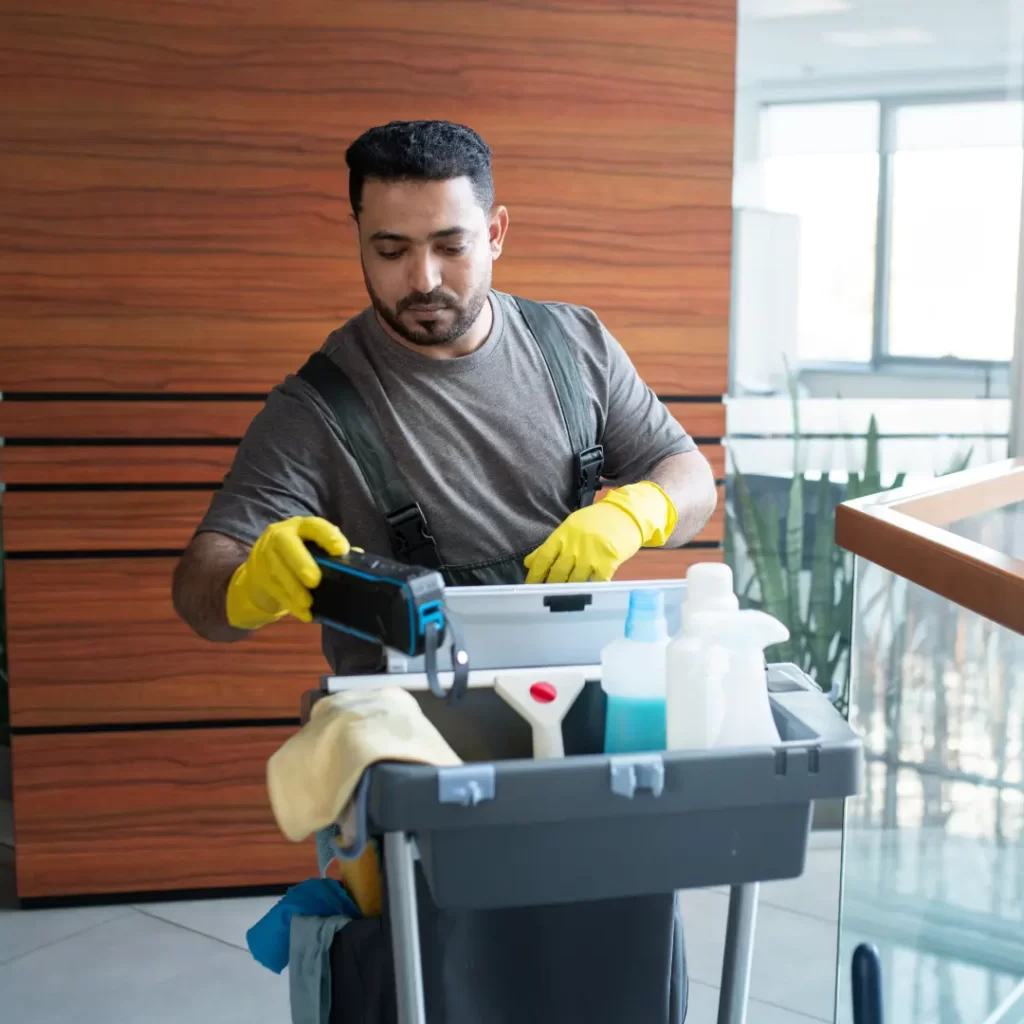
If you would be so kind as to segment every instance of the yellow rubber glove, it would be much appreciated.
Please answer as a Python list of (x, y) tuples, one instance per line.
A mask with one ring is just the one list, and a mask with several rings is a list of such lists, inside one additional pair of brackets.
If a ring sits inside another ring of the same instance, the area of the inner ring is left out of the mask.
[(333, 556), (343, 556), (350, 551), (350, 544), (337, 527), (323, 519), (315, 517), (294, 517), (268, 526), (253, 547), (247, 559), (234, 573), (227, 588), (226, 606), (229, 625), (238, 629), (253, 630), (290, 614), (305, 622), (311, 622), (311, 590), (319, 584), (322, 577), (321, 570), (303, 543), (311, 540)]
[(551, 535), (546, 542), (523, 561), (529, 571), (526, 583), (530, 584), (599, 581), (610, 580), (621, 564), (637, 553), (641, 547), (659, 547), (665, 543), (674, 530), (677, 522), (677, 512), (670, 498), (656, 483), (647, 481), (610, 491), (601, 501), (573, 513)]

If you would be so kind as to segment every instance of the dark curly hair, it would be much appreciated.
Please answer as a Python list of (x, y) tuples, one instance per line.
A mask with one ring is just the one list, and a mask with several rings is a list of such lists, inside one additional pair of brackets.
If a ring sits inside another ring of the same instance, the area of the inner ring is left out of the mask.
[(491, 167), (491, 152), (484, 140), (472, 129), (452, 122), (434, 121), (396, 121), (369, 129), (351, 144), (346, 153), (346, 162), (349, 168), (349, 193), (354, 216), (359, 217), (364, 183), (368, 178), (384, 181), (443, 181), (461, 177), (469, 177), (478, 202), (489, 213), (494, 201), (494, 188)]

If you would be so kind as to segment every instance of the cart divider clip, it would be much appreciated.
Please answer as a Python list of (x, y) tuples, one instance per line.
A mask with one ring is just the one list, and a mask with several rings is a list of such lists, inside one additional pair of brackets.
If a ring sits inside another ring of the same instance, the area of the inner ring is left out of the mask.
[(617, 795), (633, 799), (637, 789), (647, 789), (656, 797), (660, 797), (664, 791), (665, 771), (663, 759), (660, 754), (634, 754), (609, 758), (611, 773), (611, 790)]
[(449, 768), (438, 769), (439, 802), (443, 804), (458, 804), (464, 806), (472, 806), (495, 798), (496, 786), (495, 768), (493, 764), (475, 764)]

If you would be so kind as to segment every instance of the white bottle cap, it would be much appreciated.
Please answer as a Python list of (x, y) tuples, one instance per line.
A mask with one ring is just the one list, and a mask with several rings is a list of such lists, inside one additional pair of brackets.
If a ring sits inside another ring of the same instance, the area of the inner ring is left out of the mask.
[(721, 563), (697, 563), (690, 567), (686, 576), (687, 589), (686, 606), (687, 614), (697, 611), (738, 611), (739, 603), (733, 589), (733, 574), (730, 567)]

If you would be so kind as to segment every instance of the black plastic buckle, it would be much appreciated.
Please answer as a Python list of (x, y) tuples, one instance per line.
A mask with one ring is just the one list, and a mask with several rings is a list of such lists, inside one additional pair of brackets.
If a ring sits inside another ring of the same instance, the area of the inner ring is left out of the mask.
[(435, 540), (429, 531), (426, 519), (418, 503), (414, 503), (387, 513), (385, 517), (394, 557), (401, 562), (426, 568), (439, 569), (442, 565)]
[(600, 489), (604, 459), (604, 450), (602, 445), (595, 445), (575, 455), (574, 459), (578, 493), (578, 507), (582, 508), (592, 504), (597, 493)]

